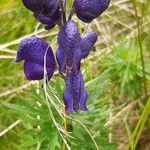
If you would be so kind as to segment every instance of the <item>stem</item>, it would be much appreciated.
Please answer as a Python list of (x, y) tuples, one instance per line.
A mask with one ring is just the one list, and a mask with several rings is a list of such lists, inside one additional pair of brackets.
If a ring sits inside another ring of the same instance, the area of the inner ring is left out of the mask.
[(144, 109), (141, 115), (134, 131), (131, 137), (130, 138), (126, 148), (126, 150), (129, 150), (130, 148), (134, 150), (136, 147), (137, 143), (139, 139), (143, 129), (146, 121), (147, 121), (150, 111), (149, 107), (150, 109), (150, 98), (149, 98), (145, 107), (144, 108)]
[[(59, 4), (61, 9), (61, 13), (62, 21), (63, 25), (66, 21), (66, 12), (65, 10), (66, 8), (65, 9), (66, 5), (64, 7), (64, 1), (62, 0), (60, 0)], [(66, 2), (65, 1), (65, 3), (66, 3)]]
[(141, 23), (139, 19), (137, 10), (136, 5), (136, 0), (131, 0), (133, 1), (133, 5), (135, 13), (137, 27), (137, 31), (138, 33), (137, 40), (139, 45), (140, 51), (141, 62), (142, 66), (143, 80), (143, 85), (144, 89), (145, 99), (147, 98), (147, 86), (146, 81), (145, 70), (145, 66), (144, 57), (142, 44), (141, 35), (141, 30), (140, 23)]
[(71, 19), (75, 11), (74, 8), (74, 6), (73, 3), (69, 14), (68, 20), (72, 20)]
[[(68, 128), (67, 123), (67, 119), (65, 109), (64, 107), (64, 130), (67, 134)], [(61, 150), (66, 150), (66, 146), (65, 142), (63, 142)], [(67, 139), (65, 138), (67, 138), (65, 134), (64, 138), (67, 142)]]

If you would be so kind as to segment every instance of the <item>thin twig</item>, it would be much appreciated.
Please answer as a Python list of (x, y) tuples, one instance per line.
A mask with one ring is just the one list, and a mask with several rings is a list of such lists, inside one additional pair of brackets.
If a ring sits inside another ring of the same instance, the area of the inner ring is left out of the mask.
[(0, 55), (0, 59), (15, 59), (16, 56), (3, 55)]
[(20, 119), (16, 121), (4, 130), (1, 132), (0, 133), (0, 137), (2, 137), (4, 135), (13, 128), (18, 125), (21, 121), (21, 119)]
[(34, 84), (38, 82), (30, 82), (28, 83), (23, 85), (19, 87), (15, 88), (11, 90), (10, 90), (0, 93), (0, 97), (3, 97), (16, 92), (19, 92)]

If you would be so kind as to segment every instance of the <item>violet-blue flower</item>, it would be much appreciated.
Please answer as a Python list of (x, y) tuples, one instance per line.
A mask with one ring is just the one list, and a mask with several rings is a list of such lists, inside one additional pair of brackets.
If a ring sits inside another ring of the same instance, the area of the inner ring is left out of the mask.
[(94, 19), (101, 15), (107, 8), (109, 6), (110, 0), (74, 0), (74, 6), (75, 12), (78, 18), (82, 20), (84, 22), (89, 23)]
[(59, 48), (57, 49), (56, 56), (59, 67), (59, 70), (61, 74), (66, 74), (65, 80), (66, 86), (66, 88), (64, 94), (64, 101), (66, 108), (66, 112), (71, 112), (81, 110), (86, 111), (87, 109), (86, 105), (87, 97), (87, 93), (84, 89), (84, 84), (82, 75), (80, 69), (80, 63), (82, 59), (86, 58), (97, 40), (98, 35), (95, 33), (87, 33), (81, 37), (78, 30), (76, 23), (71, 20), (69, 20), (61, 29), (58, 35), (58, 42)]
[(41, 12), (43, 8), (43, 2), (40, 0), (22, 0), (22, 1), (26, 8), (32, 11), (33, 12)]
[(32, 11), (33, 12), (38, 13), (49, 14), (53, 15), (57, 8), (59, 4), (59, 0), (22, 0), (22, 1), (26, 8)]
[(48, 81), (52, 77), (55, 69), (55, 60), (51, 47), (43, 40), (37, 37), (29, 37), (20, 42), (19, 48), (18, 49), (16, 58), (15, 62), (19, 62), (23, 60), (24, 60), (24, 72), (28, 80), (39, 80), (43, 79), (44, 75), (44, 61), (46, 62), (46, 66), (45, 66), (47, 73)]
[(86, 58), (88, 55), (90, 51), (96, 42), (98, 38), (98, 34), (94, 32), (89, 32), (83, 35), (81, 40), (81, 44), (82, 58)]
[(80, 71), (77, 73), (71, 72), (70, 71), (66, 77), (65, 81), (66, 85), (66, 87), (63, 97), (65, 105), (65, 108), (67, 113), (74, 112), (74, 111), (77, 112), (78, 110), (87, 111), (86, 103), (87, 99), (87, 93), (84, 89), (84, 84), (82, 75)]
[[(81, 59), (81, 39), (77, 26), (74, 22), (70, 20), (71, 21), (66, 22), (66, 23), (61, 29), (58, 35), (58, 43), (59, 47), (56, 53), (57, 63), (58, 61), (60, 73), (66, 73), (66, 69), (72, 69)], [(76, 58), (76, 55), (78, 55), (78, 58)]]
[(34, 13), (34, 16), (37, 20), (43, 24), (44, 24), (45, 27), (43, 27), (47, 30), (48, 30), (52, 29), (57, 23), (59, 26), (61, 19), (60, 21), (61, 15), (60, 14), (59, 7), (53, 15), (47, 14), (49, 15), (45, 15), (41, 13)]
[[(58, 48), (56, 52), (56, 57), (58, 65), (59, 73), (63, 75), (65, 80), (65, 85), (66, 85), (64, 93), (63, 98), (65, 105), (66, 112), (70, 113), (71, 112), (76, 112), (80, 110), (87, 111), (86, 102), (88, 97), (84, 87), (83, 77), (81, 73), (81, 60), (85, 58), (89, 55), (90, 51), (96, 42), (98, 37), (97, 33), (87, 33), (82, 36), (80, 34), (76, 23), (70, 19), (72, 18), (73, 10), (69, 16), (69, 20), (67, 22), (66, 17), (65, 4), (63, 1), (55, 0), (22, 0), (26, 8), (32, 11), (35, 18), (44, 25), (46, 30), (52, 29), (56, 24), (60, 26), (60, 30), (58, 34)], [(19, 46), (17, 54), (16, 61), (17, 62), (24, 60), (24, 72), (28, 80), (40, 80), (44, 78), (44, 72), (46, 68), (48, 80), (52, 77), (55, 69), (55, 59), (51, 47), (43, 40), (39, 38), (35, 37), (31, 37), (21, 41)], [(74, 0), (73, 6), (76, 14), (77, 14), (78, 18), (85, 22), (89, 23), (94, 19), (103, 13), (108, 6), (111, 0)], [(45, 58), (46, 60), (46, 67), (45, 64)]]
[(89, 53), (92, 48), (97, 40), (98, 34), (97, 36), (97, 33), (90, 32), (92, 33), (86, 33), (81, 39), (76, 23), (70, 20), (63, 26), (58, 35), (58, 43), (59, 47), (56, 53), (56, 56), (59, 67), (60, 73), (66, 73), (67, 68), (68, 69), (72, 69), (75, 71), (76, 69), (76, 72), (80, 70), (80, 60), (88, 56)]
[(48, 30), (53, 28), (56, 24), (60, 24), (61, 18), (60, 10), (59, 5), (59, 0), (33, 0), (35, 1), (29, 0), (23, 0), (23, 2), (27, 9), (31, 10), (33, 13), (35, 18), (40, 22), (45, 25), (45, 29)]

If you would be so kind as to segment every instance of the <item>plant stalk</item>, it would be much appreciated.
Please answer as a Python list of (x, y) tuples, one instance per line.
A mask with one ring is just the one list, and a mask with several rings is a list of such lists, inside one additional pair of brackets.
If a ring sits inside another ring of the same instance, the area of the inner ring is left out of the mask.
[[(67, 134), (68, 128), (67, 123), (67, 119), (65, 109), (64, 107), (64, 130)], [(64, 141), (62, 144), (62, 146), (61, 150), (66, 150), (66, 145)], [(66, 137), (67, 139), (66, 135), (64, 137), (67, 142), (67, 140)]]
[(133, 5), (135, 13), (137, 28), (137, 30), (138, 34), (137, 39), (139, 46), (140, 50), (140, 54), (142, 67), (143, 81), (143, 85), (144, 89), (145, 99), (147, 99), (147, 86), (146, 82), (145, 69), (145, 65), (144, 58), (143, 49), (141, 35), (141, 25), (140, 24), (141, 22), (138, 16), (138, 13), (136, 5), (136, 0), (132, 0)]

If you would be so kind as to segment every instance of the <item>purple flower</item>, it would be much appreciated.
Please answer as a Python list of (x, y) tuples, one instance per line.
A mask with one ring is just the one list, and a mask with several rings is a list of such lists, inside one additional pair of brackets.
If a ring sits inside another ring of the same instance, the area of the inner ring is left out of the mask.
[[(71, 14), (69, 16), (69, 21), (66, 20), (66, 6), (63, 2), (63, 0), (61, 4), (60, 0), (22, 0), (22, 1), (26, 8), (33, 12), (34, 17), (43, 24), (46, 30), (50, 30), (56, 25), (60, 26), (60, 30), (58, 34), (58, 48), (56, 52), (56, 57), (60, 74), (62, 74), (65, 80), (65, 86), (66, 84), (65, 90), (63, 95), (63, 99), (65, 104), (65, 108), (67, 113), (76, 112), (80, 110), (87, 111), (86, 103), (88, 96), (86, 90), (85, 92), (83, 77), (80, 70), (81, 60), (85, 58), (89, 55), (90, 51), (96, 42), (98, 37), (97, 33), (86, 33), (81, 37), (76, 23), (71, 20), (72, 15), (74, 11), (71, 11)], [(44, 78), (45, 72), (49, 81), (52, 77), (56, 67), (55, 59), (51, 48), (48, 43), (41, 39), (37, 37), (30, 37), (21, 41), (18, 49), (16, 58), (15, 62), (19, 62), (24, 60), (24, 71), (25, 75), (28, 80), (40, 80)], [(78, 18), (87, 23), (91, 22), (92, 20), (96, 18), (104, 12), (107, 8), (111, 0), (74, 0), (73, 7)]]
[(90, 51), (97, 40), (98, 35), (95, 33), (88, 33), (86, 34), (81, 38), (76, 24), (72, 21), (70, 20), (63, 26), (58, 35), (58, 43), (59, 47), (56, 53), (57, 63), (58, 61), (59, 69), (60, 73), (66, 73), (66, 70), (74, 70), (74, 72), (78, 72), (80, 69), (80, 62), (83, 58), (87, 57)]
[(46, 68), (48, 80), (52, 77), (55, 69), (55, 60), (51, 47), (43, 40), (37, 37), (31, 37), (27, 38), (22, 41), (21, 42), (19, 46), (15, 62), (19, 62), (23, 60), (24, 60), (24, 72), (28, 80), (39, 80), (43, 79), (44, 75), (44, 56), (46, 59)]
[(61, 19), (60, 21), (61, 15), (60, 14), (59, 7), (53, 15), (48, 15), (50, 14), (46, 15), (45, 15), (41, 13), (34, 13), (34, 17), (40, 22), (46, 26), (44, 28), (47, 30), (49, 30), (53, 28), (56, 24), (60, 24)]
[(61, 14), (60, 15), (59, 4), (59, 0), (32, 0), (34, 1), (30, 0), (23, 0), (23, 2), (27, 9), (31, 10), (34, 14), (34, 17), (40, 22), (45, 25), (45, 29), (48, 30), (53, 28), (56, 24), (60, 24)]
[(82, 58), (86, 58), (88, 55), (90, 51), (96, 42), (98, 38), (98, 34), (93, 32), (88, 32), (90, 33), (86, 33), (86, 34), (82, 36), (81, 44)]
[(26, 8), (32, 11), (33, 12), (41, 12), (43, 8), (43, 4), (42, 0), (22, 0), (22, 1)]
[(30, 10), (35, 13), (49, 14), (53, 15), (54, 13), (57, 9), (59, 4), (59, 0), (22, 0), (22, 1), (26, 8)]
[(81, 110), (85, 111), (87, 110), (86, 105), (87, 97), (87, 93), (84, 89), (84, 84), (82, 75), (80, 71), (80, 65), (81, 59), (83, 59), (87, 57), (90, 51), (97, 40), (98, 35), (95, 33), (89, 33), (85, 34), (81, 39), (77, 26), (74, 22), (70, 20), (62, 27), (58, 35), (58, 42), (59, 48), (57, 49), (56, 56), (59, 67), (59, 70), (61, 74), (66, 74), (65, 82), (66, 84), (66, 88), (64, 94), (64, 101), (66, 108), (66, 112), (71, 112)]
[(75, 12), (78, 18), (82, 20), (84, 22), (89, 23), (94, 19), (101, 15), (107, 8), (109, 6), (110, 0), (75, 0), (74, 2), (74, 6)]
[(87, 111), (86, 103), (87, 99), (87, 93), (84, 89), (84, 85), (83, 78), (81, 72), (79, 72), (76, 74), (73, 72), (69, 72), (65, 79), (66, 87), (63, 97), (65, 105), (65, 108), (67, 113), (74, 112), (74, 111), (76, 112), (81, 109), (83, 111)]
[[(56, 53), (56, 55), (57, 61), (59, 65), (59, 69), (61, 73), (66, 73), (66, 69), (67, 69), (71, 70), (81, 59), (81, 38), (76, 24), (72, 21), (68, 21), (61, 29), (58, 35), (58, 43), (59, 47)], [(78, 54), (78, 59), (76, 59), (76, 57)]]

